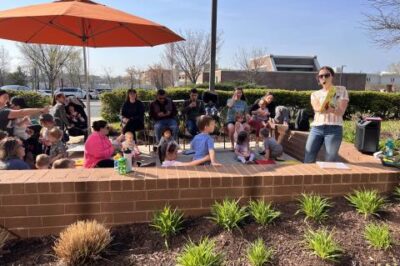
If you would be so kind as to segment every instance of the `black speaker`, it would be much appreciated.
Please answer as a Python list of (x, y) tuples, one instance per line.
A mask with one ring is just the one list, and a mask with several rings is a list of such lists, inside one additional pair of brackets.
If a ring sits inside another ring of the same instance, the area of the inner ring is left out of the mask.
[(373, 153), (378, 151), (379, 141), (380, 138), (381, 120), (380, 118), (375, 118), (371, 117), (358, 121), (356, 125), (355, 145), (357, 149), (361, 152), (366, 153)]

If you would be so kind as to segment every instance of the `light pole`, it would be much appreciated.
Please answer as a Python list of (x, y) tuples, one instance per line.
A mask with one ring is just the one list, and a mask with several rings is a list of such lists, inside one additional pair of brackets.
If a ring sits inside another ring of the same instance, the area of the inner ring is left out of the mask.
[(342, 65), (341, 67), (340, 80), (339, 82), (341, 87), (342, 84), (342, 77), (344, 69), (345, 66), (346, 68), (346, 65)]
[(212, 13), (211, 34), (211, 46), (210, 65), (209, 86), (209, 90), (214, 92), (215, 88), (215, 75), (216, 55), (216, 48), (217, 28), (217, 6), (218, 1), (216, 0), (212, 0)]

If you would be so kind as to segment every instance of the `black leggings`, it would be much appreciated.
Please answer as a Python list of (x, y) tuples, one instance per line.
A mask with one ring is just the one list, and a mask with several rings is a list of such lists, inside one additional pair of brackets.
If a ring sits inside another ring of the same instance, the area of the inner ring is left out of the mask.
[(114, 160), (110, 159), (100, 160), (96, 165), (95, 168), (113, 168), (114, 166)]

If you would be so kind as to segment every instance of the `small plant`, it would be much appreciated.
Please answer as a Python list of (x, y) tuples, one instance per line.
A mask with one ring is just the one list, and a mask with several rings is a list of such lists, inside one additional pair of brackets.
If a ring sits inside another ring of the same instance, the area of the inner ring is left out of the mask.
[(250, 245), (250, 246), (247, 250), (247, 258), (251, 266), (262, 266), (271, 261), (273, 254), (274, 251), (270, 248), (266, 247), (262, 239), (260, 238)]
[(62, 261), (68, 265), (83, 265), (88, 263), (101, 253), (108, 246), (112, 239), (110, 232), (105, 226), (94, 220), (92, 221), (79, 221), (69, 226), (63, 231), (61, 233), (53, 248), (57, 257)]
[(386, 202), (384, 198), (380, 196), (376, 190), (355, 190), (354, 193), (349, 195), (345, 197), (350, 203), (350, 204), (356, 208), (358, 212), (364, 214), (365, 218), (369, 215), (372, 215), (379, 216), (379, 212), (382, 211), (383, 208)]
[(215, 202), (211, 209), (212, 216), (210, 219), (214, 221), (221, 226), (226, 230), (230, 231), (235, 228), (239, 228), (239, 224), (242, 220), (248, 216), (247, 212), (245, 207), (239, 207), (238, 201), (225, 199), (222, 203)]
[(249, 212), (252, 217), (256, 220), (256, 222), (264, 226), (271, 223), (282, 214), (280, 212), (273, 209), (271, 203), (267, 203), (263, 200), (259, 200), (255, 201), (251, 200), (249, 203)]
[(394, 193), (393, 193), (396, 199), (400, 201), (400, 186), (397, 186), (394, 191)]
[(373, 223), (371, 223), (365, 226), (364, 236), (367, 241), (370, 245), (372, 247), (379, 249), (388, 250), (386, 249), (390, 248), (393, 241), (390, 234), (389, 229), (387, 225), (381, 225)]
[(333, 233), (323, 229), (315, 231), (309, 229), (305, 236), (305, 241), (309, 249), (313, 251), (313, 255), (314, 254), (324, 260), (328, 260), (336, 262), (339, 260), (343, 252), (339, 245), (334, 241), (333, 237)]
[(215, 242), (206, 238), (205, 238), (200, 241), (201, 242), (197, 245), (191, 241), (187, 244), (185, 246), (182, 253), (178, 256), (177, 261), (177, 266), (219, 266), (223, 264), (223, 255), (219, 253), (215, 252)]
[(328, 208), (332, 207), (332, 206), (328, 199), (322, 197), (318, 195), (310, 194), (302, 194), (301, 198), (297, 201), (299, 201), (299, 209), (296, 213), (296, 214), (303, 213), (305, 216), (305, 220), (310, 219), (320, 222), (327, 218), (328, 216), (327, 212)]
[(168, 243), (168, 239), (172, 236), (177, 234), (183, 228), (182, 223), (183, 225), (183, 214), (176, 209), (172, 210), (170, 206), (165, 206), (162, 211), (156, 212), (154, 215), (153, 220), (151, 224), (152, 227), (156, 228), (164, 239), (166, 248), (169, 249)]
[(9, 233), (4, 229), (0, 227), (0, 258), (1, 256), (1, 250), (3, 247), (9, 236)]

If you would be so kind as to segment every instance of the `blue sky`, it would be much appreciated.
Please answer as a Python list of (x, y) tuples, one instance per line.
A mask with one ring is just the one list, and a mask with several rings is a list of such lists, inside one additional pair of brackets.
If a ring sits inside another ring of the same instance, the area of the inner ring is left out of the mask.
[[(328, 65), (335, 66), (346, 65), (345, 72), (378, 72), (386, 69), (391, 63), (400, 61), (400, 49), (396, 48), (389, 50), (378, 47), (372, 43), (368, 34), (362, 27), (363, 18), (362, 14), (370, 10), (366, 0), (339, 0), (331, 1), (309, 0), (305, 1), (293, 0), (219, 0), (219, 17), (218, 24), (219, 30), (223, 32), (223, 45), (219, 55), (219, 66), (225, 68), (234, 67), (233, 57), (238, 48), (265, 47), (268, 53), (283, 55), (317, 55), (321, 65)], [(154, 21), (164, 25), (175, 31), (190, 29), (209, 31), (210, 27), (211, 0), (99, 0), (99, 2)], [(159, 62), (163, 47), (159, 46), (154, 48), (112, 48), (90, 49), (90, 70), (97, 74), (102, 74), (105, 66), (113, 69), (113, 74), (122, 74), (128, 66), (135, 65), (143, 68), (150, 64)], [(47, 2), (40, 0), (20, 0), (16, 1), (0, 0), (0, 10), (32, 4)], [(0, 44), (8, 50), (13, 58), (13, 65), (17, 65), (21, 59), (14, 42), (0, 40)]]

